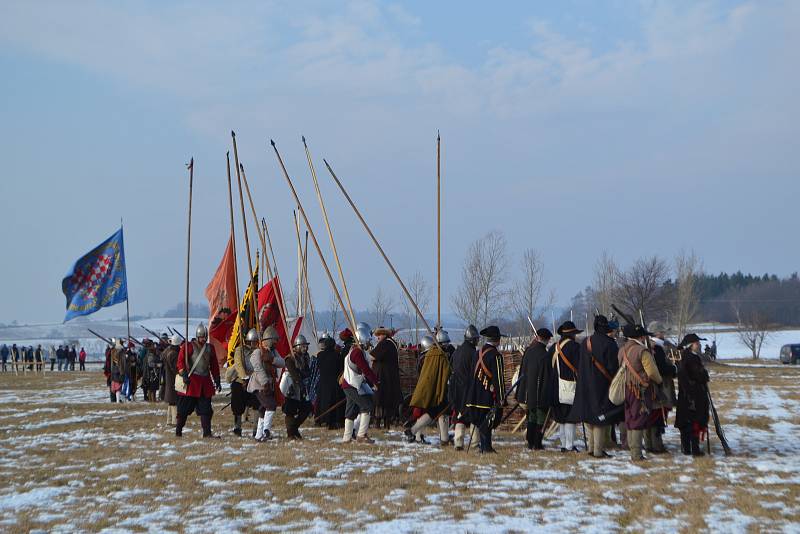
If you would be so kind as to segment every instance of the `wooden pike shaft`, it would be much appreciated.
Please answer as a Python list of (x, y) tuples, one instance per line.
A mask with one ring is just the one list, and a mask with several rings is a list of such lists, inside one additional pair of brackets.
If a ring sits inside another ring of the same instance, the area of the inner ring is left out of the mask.
[(306, 231), (305, 247), (303, 260), (304, 276), (306, 296), (306, 303), (308, 304), (311, 314), (312, 326), (314, 330), (315, 336), (318, 336), (318, 331), (315, 316), (315, 309), (308, 279), (308, 231)]
[(231, 234), (231, 238), (234, 260), (234, 265), (236, 300), (237, 309), (238, 308), (240, 295), (238, 281), (238, 269), (236, 257), (235, 232), (234, 217), (232, 195), (232, 188), (229, 152), (226, 152), (227, 170), (227, 178), (230, 220)]
[[(271, 269), (266, 250), (267, 246), (265, 237), (266, 229), (265, 224), (260, 228), (246, 175), (245, 170), (242, 164), (239, 164), (240, 171), (247, 195), (249, 204), (254, 221), (262, 246), (263, 254), (267, 268), (267, 272), (271, 279), (273, 278)], [(279, 299), (279, 314), (287, 336), (291, 335), (288, 329), (287, 315), (285, 309), (285, 305), (283, 301), (283, 292), (281, 287), (281, 299)], [(277, 265), (274, 261), (274, 253), (273, 255), (273, 263), (275, 263), (277, 275)], [(280, 280), (278, 277), (278, 282), (280, 285)], [(260, 323), (258, 329), (260, 331)], [(271, 242), (270, 249), (271, 251)]]
[[(250, 249), (248, 232), (243, 197), (242, 183), (238, 156), (238, 152), (235, 135), (235, 131), (231, 131), (237, 175), (238, 190), (240, 201), (240, 206), (243, 224), (243, 230), (247, 254), (249, 273), (249, 279), (248, 286), (253, 282), (254, 273), (253, 264)], [(257, 302), (255, 296), (257, 290), (256, 286), (255, 291), (251, 292), (251, 309), (253, 313), (257, 313)], [(260, 341), (261, 335), (260, 328), (257, 328), (258, 336)], [(240, 329), (240, 337), (247, 334)]]
[(313, 181), (316, 193), (321, 210), (338, 271), (340, 280), (345, 298), (348, 306), (347, 311), (350, 315), (351, 322), (356, 325), (356, 320), (340, 260), (332, 232), (324, 202), (321, 193), (314, 165), (307, 146), (305, 137), (303, 135), (302, 139)]
[(272, 259), (274, 267), (274, 279), (277, 280), (278, 286), (281, 296), (278, 300), (279, 304), (279, 309), (287, 336), (292, 336), (288, 329), (288, 323), (284, 299), (285, 301), (285, 294), (282, 287), (281, 279), (279, 275), (278, 266), (275, 257), (268, 228), (264, 218), (261, 219), (262, 227)]
[(185, 295), (186, 299), (185, 306), (185, 341), (189, 341), (189, 303), (190, 281), (190, 268), (191, 234), (192, 210), (193, 176), (193, 157), (188, 165), (189, 173), (189, 190), (188, 213), (187, 244), (186, 277), (186, 290)]
[[(429, 334), (433, 337), (435, 342), (436, 337), (399, 275), (389, 259), (375, 236), (367, 224), (365, 220), (327, 161), (323, 160), (329, 172), (354, 211), (380, 253), (398, 282), (405, 294), (408, 300), (414, 308), (417, 315), (424, 325)], [(438, 342), (435, 343), (439, 346)]]
[[(273, 140), (270, 140), (271, 144), (281, 167), (282, 171), (306, 226), (316, 249), (333, 291), (341, 308), (344, 310), (346, 309), (329, 268), (322, 253), (321, 248), (306, 215), (305, 211), (301, 203), (294, 186), (289, 176), (282, 159)], [(355, 324), (349, 316), (348, 320), (351, 330), (355, 335), (356, 329)]]
[(437, 327), (441, 327), (441, 194), (441, 179), (440, 164), (441, 160), (440, 153), (441, 142), (439, 133), (437, 130)]

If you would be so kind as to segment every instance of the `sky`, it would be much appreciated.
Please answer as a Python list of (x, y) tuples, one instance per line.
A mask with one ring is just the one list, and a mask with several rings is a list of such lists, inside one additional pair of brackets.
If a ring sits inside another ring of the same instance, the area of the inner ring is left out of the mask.
[[(800, 268), (794, 241), (800, 173), (797, 124), (800, 117), (800, 2), (790, 1), (427, 2), (387, 3), (366, 1), (336, 2), (0, 2), (0, 214), (5, 226), (0, 238), (0, 322), (59, 322), (65, 313), (60, 281), (75, 260), (124, 224), (131, 313), (160, 312), (184, 299), (188, 182), (185, 163), (195, 160), (191, 281), (191, 301), (199, 301), (223, 253), (229, 231), (225, 161), (233, 129), (259, 212), (268, 221), (283, 282), (289, 286), (297, 269), (292, 199), (268, 140), (275, 140), (326, 256), (331, 257), (300, 137), (308, 139), (355, 308), (366, 309), (379, 286), (399, 300), (400, 289), (323, 167), (328, 159), (405, 280), (419, 270), (431, 285), (435, 282), (436, 132), (442, 135), (443, 308), (449, 312), (468, 245), (490, 230), (502, 230), (508, 241), (513, 279), (523, 250), (537, 248), (544, 260), (546, 282), (563, 304), (591, 281), (594, 262), (606, 250), (623, 266), (644, 255), (673, 256), (682, 249), (695, 249), (710, 272), (739, 270), (788, 274)], [(317, 308), (328, 308), (330, 289), (317, 257), (311, 255), (309, 277)], [(116, 317), (125, 312), (120, 305), (99, 314)], [(246, 259), (240, 253), (239, 273), (245, 279)]]

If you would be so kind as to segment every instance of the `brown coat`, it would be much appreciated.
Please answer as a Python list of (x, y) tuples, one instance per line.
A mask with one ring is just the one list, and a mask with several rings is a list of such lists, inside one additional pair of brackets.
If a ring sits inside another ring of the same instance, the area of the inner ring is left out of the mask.
[(169, 346), (163, 351), (161, 355), (164, 372), (164, 386), (163, 401), (169, 405), (174, 406), (177, 402), (177, 395), (175, 389), (175, 378), (177, 371), (177, 362), (179, 349), (175, 346)]

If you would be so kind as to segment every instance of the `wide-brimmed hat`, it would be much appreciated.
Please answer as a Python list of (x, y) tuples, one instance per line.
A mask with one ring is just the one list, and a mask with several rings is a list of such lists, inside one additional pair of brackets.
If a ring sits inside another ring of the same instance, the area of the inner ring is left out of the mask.
[(623, 335), (627, 338), (637, 338), (644, 337), (648, 336), (652, 334), (646, 330), (643, 326), (636, 324), (631, 324), (623, 326)]
[(496, 325), (492, 325), (487, 327), (480, 331), (480, 335), (481, 335), (489, 339), (498, 339), (502, 337), (507, 337), (506, 335), (501, 333), (499, 327), (495, 326)]
[(393, 329), (388, 328), (381, 326), (374, 330), (373, 335), (377, 336), (382, 335), (389, 336), (393, 336), (395, 332)]
[(566, 321), (558, 327), (557, 332), (560, 336), (567, 335), (578, 334), (584, 331), (579, 329), (575, 325), (573, 321)]
[(679, 347), (685, 347), (693, 343), (708, 340), (705, 338), (700, 338), (696, 333), (690, 333), (685, 335), (682, 341), (680, 342)]

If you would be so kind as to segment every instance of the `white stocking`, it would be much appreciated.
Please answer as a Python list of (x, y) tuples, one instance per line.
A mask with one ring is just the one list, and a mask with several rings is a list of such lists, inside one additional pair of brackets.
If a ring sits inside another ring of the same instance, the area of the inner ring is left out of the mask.
[(275, 413), (275, 411), (266, 411), (264, 417), (264, 428), (265, 432), (267, 430), (271, 431), (272, 427), (273, 420)]
[(438, 423), (440, 439), (441, 444), (447, 444), (449, 441), (449, 418), (447, 415), (443, 415), (438, 418)]
[(360, 414), (359, 426), (357, 436), (360, 437), (366, 437), (367, 433), (371, 416), (369, 412)]
[(264, 435), (264, 420), (263, 418), (259, 418), (257, 422), (257, 425), (255, 439), (258, 440), (262, 439)]
[(344, 424), (344, 431), (342, 439), (342, 443), (348, 443), (352, 440), (352, 436), (354, 425), (354, 420), (350, 419), (345, 419)]
[(429, 414), (425, 413), (416, 421), (412, 427), (411, 432), (415, 435), (417, 440), (421, 440), (421, 433), (423, 429), (431, 423), (432, 419)]
[(454, 442), (455, 446), (460, 447), (464, 447), (464, 437), (466, 429), (466, 425), (462, 423), (457, 423), (455, 426), (455, 431)]

